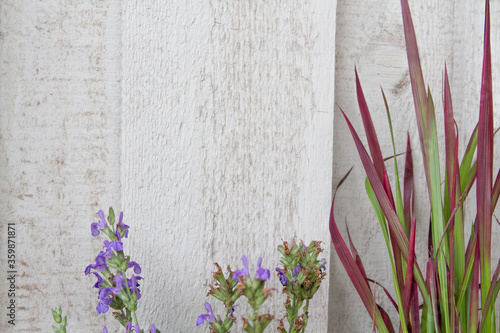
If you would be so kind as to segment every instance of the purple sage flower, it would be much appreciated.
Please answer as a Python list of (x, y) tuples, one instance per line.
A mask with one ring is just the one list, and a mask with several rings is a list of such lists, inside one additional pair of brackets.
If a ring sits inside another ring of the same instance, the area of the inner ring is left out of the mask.
[(130, 261), (128, 265), (128, 269), (129, 268), (133, 267), (134, 273), (139, 274), (141, 273), (141, 267), (134, 261)]
[(136, 324), (135, 327), (135, 333), (140, 333), (140, 329), (139, 324)]
[(261, 280), (264, 281), (268, 280), (270, 277), (270, 271), (267, 269), (261, 268), (262, 259), (263, 258), (259, 257), (258, 262), (258, 268), (256, 272), (256, 278)]
[(112, 302), (112, 300), (109, 296), (99, 302), (97, 307), (96, 308), (97, 312), (100, 314), (105, 313), (109, 310), (109, 306)]
[(96, 269), (102, 272), (104, 272), (107, 268), (107, 264), (106, 259), (110, 259), (111, 255), (106, 252), (102, 251), (97, 255), (96, 260), (96, 264), (92, 264), (87, 266), (85, 269), (85, 275), (86, 275), (90, 274), (90, 270), (92, 269)]
[(91, 224), (91, 233), (93, 237), (96, 237), (101, 232), (98, 230), (103, 230), (106, 226), (106, 222), (104, 214), (105, 213), (101, 210), (99, 210), (97, 214), (100, 218), (100, 221)]
[(293, 270), (293, 274), (294, 276), (298, 276), (300, 272), (300, 268), (301, 268), (303, 267), (299, 264), (297, 264), (295, 268)]
[(205, 322), (206, 321), (209, 323), (213, 323), (215, 319), (215, 317), (212, 310), (211, 305), (207, 302), (206, 304), (205, 302), (205, 307), (208, 313), (209, 314), (204, 314), (200, 315), (197, 319), (197, 326), (199, 326)]
[(156, 333), (156, 329), (154, 324), (151, 324), (151, 327), (150, 332), (152, 333)]
[[(128, 237), (129, 227), (129, 226), (123, 223), (123, 212), (120, 212), (119, 221), (117, 225), (117, 231), (119, 230), (121, 235), (123, 232), (123, 237), (126, 238)], [(121, 238), (120, 236), (119, 239)]]
[(119, 275), (115, 275), (114, 280), (117, 288), (121, 289), (125, 286), (125, 282), (123, 278), (122, 274), (117, 274)]
[(230, 313), (228, 314), (228, 318), (230, 318), (233, 314), (235, 310), (235, 307), (239, 305), (237, 304), (235, 304), (231, 309)]
[(248, 262), (247, 257), (243, 255), (242, 259), (244, 267), (242, 270), (236, 270), (233, 274), (233, 280), (237, 282), (240, 282), (240, 278), (238, 277), (242, 276), (245, 277), (249, 275)]
[(288, 281), (286, 276), (277, 266), (276, 271), (278, 272), (279, 276), (280, 283), (284, 286), (286, 286), (286, 285)]
[(105, 325), (103, 328), (103, 333), (108, 333), (107, 327)]
[(104, 247), (106, 248), (106, 252), (110, 254), (111, 256), (111, 250), (118, 252), (123, 250), (123, 245), (121, 241), (114, 241), (108, 242), (110, 241), (106, 240), (104, 242)]
[(115, 287), (108, 287), (103, 289), (102, 289), (99, 294), (99, 299), (104, 299), (110, 295), (116, 295), (120, 294), (121, 290), (121, 288)]
[(94, 288), (100, 288), (102, 286), (103, 282), (103, 278), (97, 273), (93, 272), (93, 274), (97, 277), (98, 281), (95, 283)]

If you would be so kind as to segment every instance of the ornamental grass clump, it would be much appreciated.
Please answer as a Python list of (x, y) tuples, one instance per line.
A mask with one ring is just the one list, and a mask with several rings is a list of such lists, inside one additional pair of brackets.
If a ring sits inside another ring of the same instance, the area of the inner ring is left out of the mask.
[[(414, 209), (412, 148), (408, 137), (402, 191), (400, 185), (396, 158), (393, 159), (396, 184), (393, 194), (378, 141), (357, 73), (356, 78), (357, 98), (367, 138), (370, 154), (366, 150), (346, 115), (342, 111), (367, 175), (365, 183), (367, 193), (377, 216), (387, 247), (393, 274), (395, 300), (386, 292), (399, 316), (399, 325), (394, 326), (385, 310), (377, 304), (362, 262), (350, 240), (351, 254), (338, 229), (334, 214), (334, 199), (332, 203), (330, 219), (330, 233), (336, 251), (376, 328), (382, 332), (496, 332), (496, 322), (494, 306), (500, 287), (500, 262), (493, 273), (491, 265), (492, 216), (500, 193), (500, 171), (493, 182), (493, 112), (489, 4), (486, 0), (483, 61), (479, 114), (478, 123), (470, 139), (460, 163), (458, 155), (458, 129), (454, 118), (447, 70), (445, 65), (443, 98), (444, 104), (445, 155), (444, 175), (441, 175), (436, 118), (433, 100), (430, 92), (425, 88), (413, 24), (407, 0), (401, 0), (403, 22), (410, 77), (421, 150), (430, 205), (429, 255), (423, 268), (415, 256), (415, 242), (416, 221)], [(465, 239), (464, 204), (475, 182), (477, 207), (470, 238)], [(389, 122), (394, 154), (396, 154), (388, 105), (382, 91)], [(337, 189), (345, 179), (347, 175), (340, 182)]]

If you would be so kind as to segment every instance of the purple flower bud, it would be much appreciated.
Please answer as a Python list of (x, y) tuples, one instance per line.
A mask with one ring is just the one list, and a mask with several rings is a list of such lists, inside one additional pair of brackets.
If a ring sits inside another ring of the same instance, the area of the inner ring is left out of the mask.
[(152, 324), (151, 327), (151, 333), (156, 333), (156, 329), (154, 324)]
[(135, 327), (135, 333), (140, 333), (140, 329), (139, 324), (136, 324)]
[[(123, 223), (123, 212), (120, 212), (119, 221), (117, 225), (117, 234), (119, 229), (120, 234), (123, 233), (123, 237), (126, 238), (128, 237), (129, 227), (129, 226)], [(121, 238), (120, 236), (119, 239)]]
[(207, 321), (209, 323), (213, 323), (215, 319), (215, 317), (212, 310), (211, 305), (207, 302), (206, 304), (205, 302), (205, 307), (208, 313), (209, 314), (204, 314), (200, 315), (197, 319), (197, 326), (198, 326), (204, 323), (204, 321)]
[(108, 333), (107, 327), (105, 325), (103, 328), (103, 333)]

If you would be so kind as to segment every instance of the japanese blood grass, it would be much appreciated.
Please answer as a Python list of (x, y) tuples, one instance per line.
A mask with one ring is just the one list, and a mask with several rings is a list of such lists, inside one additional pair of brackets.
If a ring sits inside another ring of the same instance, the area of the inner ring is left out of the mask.
[[(430, 92), (425, 88), (413, 24), (409, 7), (408, 0), (401, 0), (402, 14), (411, 84), (423, 163), (431, 210), (429, 238), (429, 257), (426, 262), (424, 275), (415, 257), (415, 233), (416, 225), (413, 198), (414, 181), (413, 174), (412, 151), (408, 137), (402, 191), (400, 185), (396, 158), (394, 158), (395, 194), (392, 192), (378, 140), (357, 72), (356, 77), (357, 97), (370, 153), (365, 148), (348, 118), (342, 111), (367, 175), (365, 184), (368, 196), (376, 213), (388, 251), (392, 269), (396, 301), (386, 292), (399, 315), (400, 326), (395, 328), (385, 310), (377, 304), (360, 258), (349, 237), (350, 251), (337, 227), (334, 214), (335, 194), (347, 175), (339, 182), (333, 198), (330, 217), (330, 233), (336, 251), (376, 328), (381, 332), (443, 332), (495, 332), (494, 304), (500, 288), (500, 261), (492, 277), (491, 262), (491, 237), (492, 215), (500, 193), (500, 171), (493, 185), (493, 111), (490, 36), (489, 0), (485, 3), (485, 18), (483, 64), (480, 100), (479, 119), (460, 164), (458, 156), (458, 129), (454, 119), (451, 95), (446, 66), (444, 73), (444, 103), (445, 153), (444, 180), (441, 176), (436, 119), (433, 100)], [(465, 241), (464, 230), (464, 203), (476, 178), (476, 214), (471, 237)], [(387, 112), (395, 157), (396, 151), (388, 104), (382, 91)]]

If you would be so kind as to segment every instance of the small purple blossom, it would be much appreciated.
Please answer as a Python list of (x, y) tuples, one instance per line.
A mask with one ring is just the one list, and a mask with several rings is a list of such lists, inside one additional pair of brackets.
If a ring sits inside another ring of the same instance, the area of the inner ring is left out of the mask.
[(99, 302), (96, 308), (97, 312), (100, 314), (105, 313), (109, 310), (109, 306), (112, 302), (112, 300), (109, 296)]
[(103, 278), (97, 273), (93, 272), (93, 273), (97, 278), (98, 279), (94, 286), (94, 288), (100, 288), (102, 286), (103, 282)]
[(134, 261), (130, 261), (128, 265), (128, 269), (129, 268), (133, 267), (134, 273), (139, 274), (141, 273), (141, 267)]
[(205, 322), (206, 321), (209, 323), (213, 323), (215, 319), (215, 317), (212, 310), (211, 305), (207, 302), (206, 304), (205, 302), (205, 307), (208, 313), (209, 314), (204, 314), (200, 315), (197, 319), (197, 326), (199, 326)]
[(135, 327), (135, 333), (140, 333), (140, 329), (139, 324), (136, 324)]
[(127, 322), (126, 326), (125, 326), (127, 333), (128, 333), (129, 330), (132, 330), (132, 322), (128, 321), (130, 322)]
[(285, 286), (286, 286), (286, 285), (288, 281), (286, 276), (277, 266), (276, 271), (277, 271), (279, 275), (279, 279), (282, 285)]
[(103, 230), (106, 226), (106, 221), (104, 216), (104, 212), (101, 210), (99, 210), (97, 214), (100, 218), (100, 221), (91, 224), (91, 233), (93, 237), (96, 237), (101, 232), (98, 230)]
[(121, 288), (115, 287), (108, 287), (102, 289), (99, 294), (99, 299), (104, 299), (110, 295), (116, 295), (120, 294), (121, 290)]
[(107, 253), (111, 254), (111, 250), (113, 250), (117, 252), (122, 251), (123, 251), (123, 245), (121, 241), (114, 241), (108, 242), (110, 241), (106, 240), (105, 239), (104, 244)]
[(299, 264), (297, 264), (295, 268), (293, 270), (293, 274), (294, 276), (298, 276), (300, 272), (300, 268), (301, 268), (303, 267)]
[(119, 275), (115, 275), (114, 279), (116, 286), (116, 287), (121, 289), (125, 286), (125, 282), (123, 278), (122, 274), (117, 274)]
[(107, 327), (105, 325), (103, 328), (103, 333), (108, 333)]
[(239, 305), (237, 304), (235, 304), (231, 309), (230, 313), (228, 314), (228, 318), (230, 318), (233, 314), (235, 310), (235, 307)]
[(267, 269), (261, 268), (262, 259), (263, 258), (259, 257), (258, 262), (258, 268), (256, 272), (256, 278), (260, 280), (265, 281), (269, 279), (270, 277), (270, 271)]
[(319, 260), (320, 265), (321, 265), (320, 269), (320, 273), (322, 273), (322, 271), (326, 270), (326, 258), (321, 258), (323, 259)]
[(107, 264), (106, 259), (110, 259), (111, 255), (106, 252), (102, 251), (97, 255), (96, 260), (96, 264), (92, 264), (87, 266), (85, 269), (85, 275), (86, 275), (90, 274), (90, 270), (92, 269), (96, 269), (102, 272), (104, 272), (107, 268)]
[(150, 332), (152, 333), (156, 333), (156, 329), (154, 324), (151, 324), (151, 327)]
[(237, 282), (240, 282), (240, 276), (241, 276), (245, 277), (249, 275), (248, 262), (248, 261), (246, 256), (243, 256), (242, 259), (244, 267), (242, 270), (236, 270), (233, 274), (233, 280)]

